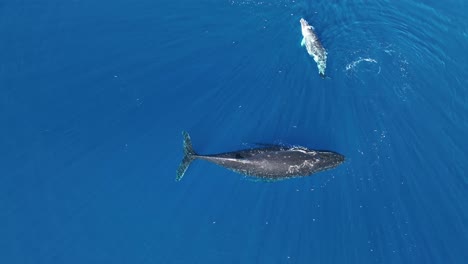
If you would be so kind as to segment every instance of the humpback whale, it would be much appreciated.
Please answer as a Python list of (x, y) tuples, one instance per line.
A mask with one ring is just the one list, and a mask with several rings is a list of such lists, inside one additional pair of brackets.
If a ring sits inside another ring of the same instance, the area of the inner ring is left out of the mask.
[(336, 167), (344, 162), (345, 158), (343, 155), (330, 151), (311, 150), (304, 147), (276, 145), (263, 145), (258, 148), (247, 149), (231, 152), (209, 155), (199, 155), (194, 151), (189, 134), (183, 131), (184, 142), (183, 140), (184, 155), (183, 159), (178, 168), (176, 174), (176, 181), (180, 181), (192, 161), (196, 159), (205, 160), (216, 164), (241, 174), (268, 181), (307, 176), (322, 171)]
[(314, 60), (317, 64), (319, 75), (323, 78), (325, 77), (326, 61), (327, 57), (327, 53), (318, 38), (313, 28), (305, 19), (301, 18), (300, 20), (301, 26), (301, 30), (303, 37), (301, 44), (301, 46), (305, 46), (307, 51), (310, 56), (312, 56)]

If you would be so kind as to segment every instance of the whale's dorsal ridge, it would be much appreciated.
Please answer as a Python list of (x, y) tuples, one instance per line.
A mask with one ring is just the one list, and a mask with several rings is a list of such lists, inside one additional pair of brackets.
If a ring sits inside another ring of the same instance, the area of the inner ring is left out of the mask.
[(264, 147), (272, 147), (283, 148), (286, 146), (279, 144), (275, 144), (259, 143), (253, 143), (256, 145)]

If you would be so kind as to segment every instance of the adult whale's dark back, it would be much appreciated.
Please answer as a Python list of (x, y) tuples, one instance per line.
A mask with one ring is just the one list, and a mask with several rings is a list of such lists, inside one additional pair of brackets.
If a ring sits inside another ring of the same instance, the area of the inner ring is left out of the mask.
[(191, 162), (196, 159), (206, 160), (226, 168), (245, 175), (257, 177), (266, 180), (277, 180), (290, 178), (307, 176), (312, 174), (318, 172), (333, 168), (344, 162), (344, 156), (335, 152), (311, 150), (303, 147), (291, 147), (276, 145), (270, 145), (259, 148), (248, 149), (232, 152), (210, 155), (197, 155), (193, 149), (190, 138), (187, 132), (183, 132), (184, 140), (183, 144), (184, 148), (184, 157), (176, 173), (176, 180), (180, 181)]

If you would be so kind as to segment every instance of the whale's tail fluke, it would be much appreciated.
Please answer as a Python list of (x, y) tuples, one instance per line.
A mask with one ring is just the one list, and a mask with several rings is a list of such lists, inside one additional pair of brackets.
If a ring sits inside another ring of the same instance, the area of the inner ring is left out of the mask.
[(183, 141), (184, 155), (183, 159), (178, 168), (176, 174), (176, 181), (180, 181), (183, 177), (185, 172), (191, 163), (196, 157), (196, 155), (197, 155), (193, 149), (190, 137), (188, 133), (184, 131), (185, 132), (182, 132), (184, 139)]
[(326, 75), (323, 73), (319, 73), (320, 77), (323, 79), (332, 79), (330, 76)]

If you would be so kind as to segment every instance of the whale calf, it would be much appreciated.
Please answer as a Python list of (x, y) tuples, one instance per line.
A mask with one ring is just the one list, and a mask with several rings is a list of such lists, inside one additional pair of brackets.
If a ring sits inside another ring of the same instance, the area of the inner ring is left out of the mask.
[(314, 60), (317, 64), (319, 74), (323, 79), (325, 76), (326, 63), (327, 57), (327, 53), (318, 38), (313, 28), (305, 19), (301, 18), (300, 20), (301, 26), (301, 30), (303, 38), (300, 46), (305, 46), (307, 51), (309, 55), (313, 57)]
[(336, 167), (345, 161), (345, 156), (331, 151), (318, 151), (296, 146), (292, 147), (279, 145), (264, 145), (259, 148), (246, 149), (237, 151), (210, 155), (199, 155), (194, 151), (189, 134), (183, 131), (183, 137), (184, 157), (177, 170), (176, 175), (176, 181), (180, 181), (192, 161), (196, 159), (206, 160), (241, 174), (255, 177), (268, 181), (307, 176), (322, 171)]

